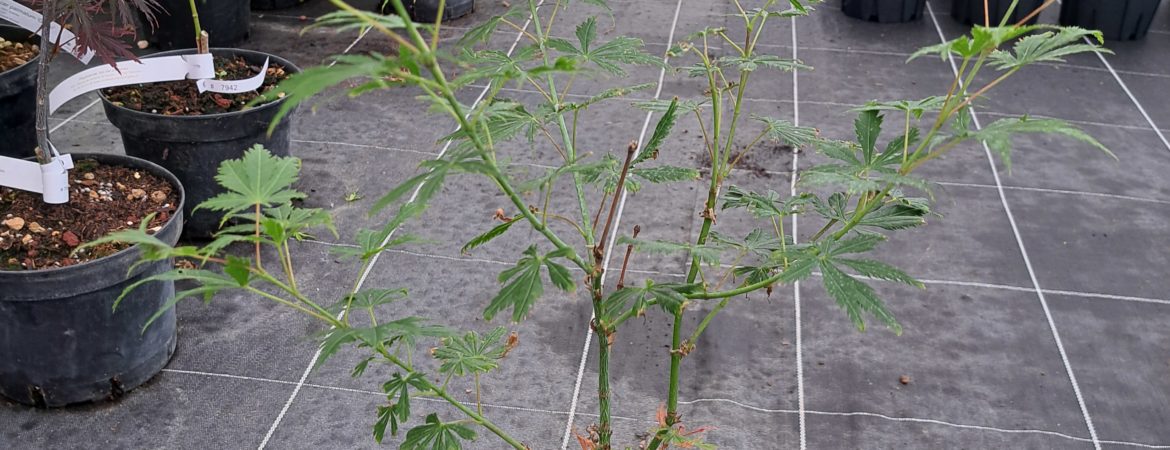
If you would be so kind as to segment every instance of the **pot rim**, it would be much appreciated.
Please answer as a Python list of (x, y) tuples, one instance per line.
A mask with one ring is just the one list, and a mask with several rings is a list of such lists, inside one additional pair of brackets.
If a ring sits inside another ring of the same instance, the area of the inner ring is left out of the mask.
[[(106, 108), (113, 108), (120, 114), (138, 117), (147, 117), (162, 120), (206, 120), (254, 112), (278, 107), (286, 100), (287, 96), (259, 106), (238, 111), (211, 114), (195, 115), (166, 115), (136, 110), (119, 105), (109, 100), (102, 88), (96, 91)], [(286, 70), (292, 74), (296, 74), (302, 71), (299, 66), (280, 56), (261, 51), (227, 47), (214, 47), (209, 49), (213, 54), (217, 51), (239, 54), (256, 54), (263, 55), (284, 66)], [(164, 51), (145, 56), (141, 59), (159, 56), (174, 56), (195, 53), (195, 48)]]
[[(141, 164), (154, 175), (160, 176), (168, 181), (179, 193), (179, 199), (175, 207), (176, 214), (172, 214), (168, 221), (162, 225), (162, 229), (174, 225), (176, 218), (181, 218), (186, 199), (186, 193), (185, 189), (172, 172), (154, 163), (144, 159), (122, 154), (100, 153), (90, 153), (81, 152), (72, 154), (78, 160), (89, 158), (126, 158)], [(116, 258), (122, 258), (127, 257), (129, 253), (139, 251), (140, 244), (136, 244), (112, 254), (96, 259), (69, 266), (17, 271), (7, 270), (0, 270), (0, 279), (11, 279), (37, 277), (47, 274), (67, 274), (71, 271), (82, 272), (89, 268)]]

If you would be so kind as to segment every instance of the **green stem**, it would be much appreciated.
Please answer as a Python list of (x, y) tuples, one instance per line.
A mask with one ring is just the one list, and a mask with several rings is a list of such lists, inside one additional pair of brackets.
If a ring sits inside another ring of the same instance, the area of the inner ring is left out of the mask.
[(600, 450), (611, 450), (612, 426), (610, 395), (611, 391), (610, 382), (610, 369), (611, 355), (610, 341), (611, 333), (607, 330), (603, 330), (598, 333), (599, 360), (598, 365), (598, 394), (600, 418), (600, 424), (598, 429)]
[(194, 27), (195, 37), (195, 42), (200, 42), (202, 38), (202, 34), (203, 32), (199, 15), (195, 0), (189, 0), (189, 6), (191, 13)]
[(692, 333), (690, 337), (685, 342), (690, 346), (694, 346), (702, 334), (717, 314), (729, 304), (730, 297), (722, 299), (704, 318)]

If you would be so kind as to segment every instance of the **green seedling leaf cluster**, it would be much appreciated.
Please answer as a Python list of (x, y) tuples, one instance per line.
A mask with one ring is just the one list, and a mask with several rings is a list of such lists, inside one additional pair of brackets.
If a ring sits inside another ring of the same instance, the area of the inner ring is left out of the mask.
[[(679, 399), (685, 357), (704, 350), (701, 338), (725, 307), (753, 309), (751, 298), (787, 295), (775, 289), (800, 281), (819, 283), (843, 312), (842, 324), (865, 331), (874, 320), (897, 335), (906, 332), (896, 319), (897, 303), (884, 300), (874, 286), (892, 282), (922, 289), (921, 281), (872, 255), (894, 233), (926, 225), (933, 216), (931, 184), (919, 168), (951, 152), (984, 144), (1009, 166), (1014, 136), (1027, 133), (1051, 133), (1109, 151), (1089, 135), (1060, 120), (1017, 117), (976, 126), (972, 109), (998, 85), (1024, 67), (1087, 52), (1103, 52), (1097, 32), (1052, 25), (975, 27), (969, 35), (915, 52), (954, 60), (958, 72), (949, 90), (922, 99), (858, 99), (850, 136), (823, 136), (819, 130), (779, 118), (745, 114), (744, 93), (755, 77), (811, 69), (802, 62), (758, 51), (772, 25), (814, 13), (815, 0), (764, 0), (754, 9), (737, 8), (731, 19), (747, 33), (732, 35), (724, 28), (705, 28), (674, 44), (664, 56), (646, 52), (640, 39), (612, 35), (605, 29), (612, 12), (603, 0), (573, 2), (593, 14), (570, 24), (567, 0), (522, 0), (467, 32), (457, 45), (440, 39), (443, 23), (420, 25), (408, 20), (402, 0), (387, 0), (397, 17), (362, 13), (340, 0), (330, 0), (342, 10), (321, 19), (320, 26), (372, 29), (398, 44), (392, 55), (342, 55), (333, 66), (309, 69), (278, 87), (288, 109), (340, 85), (352, 96), (382, 89), (412, 89), (433, 112), (453, 120), (459, 128), (438, 140), (451, 150), (420, 164), (420, 171), (377, 199), (373, 210), (395, 212), (381, 228), (358, 231), (354, 246), (338, 247), (339, 254), (362, 262), (353, 291), (337, 299), (316, 299), (297, 284), (289, 243), (332, 225), (326, 212), (296, 207), (303, 195), (293, 189), (300, 162), (252, 148), (242, 160), (225, 162), (218, 181), (229, 191), (201, 206), (225, 213), (224, 231), (208, 246), (168, 248), (141, 229), (109, 238), (139, 244), (146, 259), (189, 258), (197, 268), (175, 269), (152, 280), (193, 280), (198, 287), (179, 293), (175, 301), (195, 295), (209, 301), (221, 291), (240, 290), (305, 314), (330, 327), (321, 337), (323, 363), (346, 348), (364, 355), (351, 373), (367, 377), (375, 366), (390, 371), (372, 431), (376, 441), (400, 435), (405, 449), (455, 449), (472, 439), (494, 439), (501, 448), (525, 449), (525, 444), (490, 419), (480, 403), (481, 383), (502, 367), (520, 337), (504, 327), (458, 331), (437, 319), (401, 314), (412, 299), (406, 289), (363, 287), (364, 273), (383, 251), (422, 240), (403, 232), (456, 177), (477, 177), (495, 187), (506, 206), (484, 213), (479, 234), (465, 237), (462, 253), (475, 252), (524, 231), (530, 238), (514, 263), (488, 284), (494, 293), (455, 306), (481, 309), (485, 320), (522, 324), (543, 309), (571, 307), (544, 297), (580, 297), (591, 304), (596, 347), (597, 424), (577, 439), (585, 449), (614, 449), (611, 398), (615, 373), (611, 363), (619, 335), (641, 325), (636, 318), (659, 314), (673, 325), (669, 342), (661, 343), (664, 373), (636, 373), (664, 378), (663, 406), (644, 448), (711, 448), (704, 424), (684, 422)], [(597, 105), (621, 106), (626, 96), (653, 90), (654, 85), (631, 85), (619, 79), (637, 65), (689, 75), (704, 93), (702, 98), (636, 100), (629, 106), (647, 111), (654, 125), (644, 137), (641, 123), (610, 126), (606, 131), (631, 143), (616, 149), (598, 148), (583, 126)], [(664, 205), (627, 202), (638, 191), (667, 195), (681, 186), (707, 193), (699, 219), (698, 237), (686, 242), (638, 236), (660, 224), (618, 225), (621, 208), (665, 209)], [(743, 161), (765, 142), (796, 151), (817, 151), (823, 163), (802, 169), (796, 181), (749, 189), (734, 183)], [(411, 428), (413, 397), (439, 398), (463, 416), (448, 422), (431, 413)], [(686, 260), (686, 278), (665, 280), (649, 271), (629, 270), (645, 259)], [(518, 32), (522, 41), (513, 52), (482, 47), (496, 30)], [(460, 86), (487, 86), (481, 101), (465, 105), (454, 95)], [(797, 242), (788, 226), (797, 216), (821, 228)], [(694, 151), (707, 153), (703, 169), (666, 164)], [(540, 154), (541, 170), (514, 163), (518, 150)], [(728, 220), (749, 221), (746, 234), (720, 231)], [(460, 387), (475, 394), (474, 405), (454, 394)], [(519, 99), (502, 95), (517, 88), (531, 93)], [(268, 270), (261, 257), (279, 262), (280, 271)], [(597, 92), (576, 93), (585, 79)], [(698, 139), (679, 139), (683, 127)], [(669, 68), (677, 60), (691, 61), (686, 67)]]

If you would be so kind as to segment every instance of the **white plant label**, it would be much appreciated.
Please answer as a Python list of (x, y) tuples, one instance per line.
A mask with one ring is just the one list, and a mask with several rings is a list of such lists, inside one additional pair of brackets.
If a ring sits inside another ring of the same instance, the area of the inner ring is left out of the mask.
[(242, 80), (227, 80), (201, 79), (196, 82), (198, 89), (200, 93), (211, 92), (230, 94), (235, 94), (257, 90), (263, 85), (269, 64), (269, 60), (267, 58), (261, 69), (259, 74), (251, 78)]
[(51, 204), (63, 204), (69, 202), (69, 187), (68, 170), (74, 167), (71, 155), (55, 155), (49, 164), (42, 165), (37, 162), (7, 157), (0, 157), (0, 185), (31, 192), (41, 193), (45, 202)]
[[(35, 11), (12, 0), (0, 0), (0, 18), (33, 32), (40, 34), (43, 16)], [(60, 42), (63, 50), (72, 55), (84, 64), (88, 64), (94, 55), (92, 50), (85, 53), (81, 53), (76, 36), (71, 32), (63, 29), (59, 24), (54, 22), (50, 27), (52, 37), (43, 41), (48, 42)]]
[(117, 86), (191, 79), (203, 79), (214, 78), (215, 74), (212, 54), (193, 54), (188, 55), (142, 58), (138, 62), (130, 61), (119, 62), (116, 69), (106, 65), (85, 70), (65, 80), (52, 90), (49, 97), (50, 114), (70, 100), (91, 91)]

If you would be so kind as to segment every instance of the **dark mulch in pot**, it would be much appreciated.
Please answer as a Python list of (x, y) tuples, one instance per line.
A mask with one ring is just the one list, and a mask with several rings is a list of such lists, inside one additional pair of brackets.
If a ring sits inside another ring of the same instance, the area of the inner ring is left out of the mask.
[(34, 44), (10, 41), (0, 37), (0, 73), (20, 66), (30, 61), (38, 55), (39, 47)]
[[(209, 92), (199, 94), (195, 81), (191, 80), (114, 87), (103, 91), (110, 101), (117, 105), (136, 110), (165, 115), (201, 115), (231, 112), (245, 109), (248, 103), (289, 76), (284, 67), (271, 62), (266, 73), (264, 83), (259, 90), (236, 94), (225, 94)], [(226, 57), (218, 56), (214, 58), (217, 78), (221, 80), (242, 80), (258, 75), (263, 66), (250, 64), (242, 57)]]
[(107, 256), (126, 248), (126, 244), (111, 244), (74, 252), (79, 245), (121, 230), (136, 228), (150, 214), (156, 214), (147, 227), (154, 230), (166, 223), (175, 212), (178, 199), (174, 188), (164, 179), (140, 170), (100, 164), (92, 160), (80, 160), (71, 172), (70, 202), (62, 205), (45, 204), (40, 194), (0, 187), (0, 270), (29, 270), (73, 265)]

